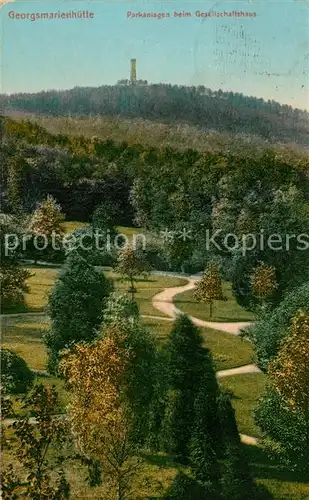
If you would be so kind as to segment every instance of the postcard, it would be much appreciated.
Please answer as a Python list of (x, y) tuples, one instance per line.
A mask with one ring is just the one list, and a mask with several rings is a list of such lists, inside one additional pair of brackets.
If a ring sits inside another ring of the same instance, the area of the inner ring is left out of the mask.
[(309, 498), (309, 2), (305, 0), (231, 0), (222, 2), (157, 0), (0, 0), (1, 77), (0, 81), (1, 241), (1, 369), (2, 451), (1, 498), (128, 500), (164, 499), (187, 500), (273, 500)]

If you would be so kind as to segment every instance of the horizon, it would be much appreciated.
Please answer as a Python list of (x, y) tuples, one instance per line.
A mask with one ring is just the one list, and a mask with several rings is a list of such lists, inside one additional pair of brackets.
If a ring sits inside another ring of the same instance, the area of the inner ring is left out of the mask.
[[(42, 93), (63, 92), (69, 92), (77, 88), (80, 89), (96, 89), (102, 87), (114, 87), (120, 85), (117, 82), (113, 84), (102, 84), (98, 86), (76, 86), (68, 88), (54, 88), (42, 89), (35, 92), (23, 92), (5, 93), (1, 92), (0, 96), (8, 96), (8, 97), (16, 95), (28, 95), (26, 94), (34, 95)], [(196, 88), (200, 85), (182, 85), (173, 83), (173, 84), (166, 82), (167, 83), (159, 82), (148, 82), (146, 86), (159, 85), (163, 85), (182, 86), (187, 88), (194, 87)], [(302, 109), (289, 104), (279, 102), (273, 99), (272, 101), (282, 106), (288, 106), (296, 111), (300, 111), (309, 115), (309, 109)], [(243, 96), (250, 99), (254, 99), (258, 100), (262, 99), (266, 103), (269, 101), (260, 96), (255, 96), (251, 95), (243, 94)], [(234, 93), (238, 92), (231, 89), (227, 91), (223, 91), (223, 93), (233, 92)], [(221, 89), (210, 89), (212, 92), (216, 92)], [(209, 88), (204, 85), (205, 89)], [(130, 85), (127, 86), (130, 88)]]
[[(137, 78), (149, 81), (149, 85), (166, 84), (194, 87), (202, 85), (213, 90), (231, 91), (259, 99), (270, 100), (304, 111), (309, 111), (309, 38), (308, 34), (309, 14), (309, 4), (300, 0), (273, 2), (236, 0), (228, 2), (193, 1), (179, 4), (174, 1), (157, 2), (90, 2), (70, 0), (66, 2), (24, 2), (7, 3), (1, 8), (3, 48), (3, 69), (1, 93), (10, 95), (20, 93), (36, 93), (46, 91), (64, 91), (79, 87), (100, 87), (106, 85), (116, 85), (118, 80), (129, 78), (130, 58), (137, 58)], [(94, 14), (92, 18), (59, 18), (59, 15), (84, 11)], [(29, 17), (46, 13), (53, 13), (54, 19), (42, 19)], [(138, 12), (152, 14), (149, 18), (138, 17)], [(170, 14), (169, 18), (153, 18), (153, 14), (160, 15)], [(174, 17), (175, 10), (178, 14), (187, 12), (190, 16)], [(229, 15), (234, 12), (244, 12), (243, 16)], [(203, 14), (212, 13), (212, 17), (202, 17), (198, 12)]]

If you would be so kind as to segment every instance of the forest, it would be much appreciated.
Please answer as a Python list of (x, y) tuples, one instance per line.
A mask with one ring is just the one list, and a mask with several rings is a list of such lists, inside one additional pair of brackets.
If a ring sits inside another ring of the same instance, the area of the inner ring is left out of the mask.
[[(6, 463), (2, 474), (1, 497), (61, 500), (72, 498), (115, 500), (173, 499), (178, 500), (284, 500), (309, 497), (309, 408), (308, 375), (309, 331), (309, 163), (306, 149), (283, 149), (265, 143), (258, 151), (245, 148), (215, 150), (211, 149), (153, 144), (47, 130), (33, 120), (2, 116), (0, 120), (1, 202), (1, 318), (3, 333), (1, 353), (2, 443)], [(121, 234), (129, 244), (97, 249), (93, 235), (97, 231), (115, 241)], [(134, 234), (145, 236), (145, 246), (133, 246)], [(289, 110), (293, 122), (303, 114)], [(216, 237), (216, 244), (207, 245), (207, 237)], [(89, 244), (85, 249), (80, 243), (86, 237)], [(73, 249), (63, 243), (75, 240)], [(11, 235), (17, 243), (10, 246)], [(53, 246), (56, 233), (58, 247)]]
[(167, 84), (151, 84), (134, 86), (122, 85), (76, 88), (58, 91), (54, 90), (44, 91), (37, 93), (25, 93), (6, 95), (0, 95), (0, 108), (5, 115), (10, 112), (19, 111), (54, 116), (107, 116), (129, 118), (141, 118), (169, 124), (184, 124), (197, 126), (204, 130), (224, 132), (233, 134), (242, 133), (259, 136), (273, 143), (279, 141), (298, 144), (305, 147), (309, 146), (308, 135), (308, 113), (302, 110), (294, 109), (290, 106), (281, 104), (273, 100), (266, 101), (261, 98), (251, 97), (235, 92), (224, 92), (220, 89), (215, 91), (204, 86), (190, 87)]

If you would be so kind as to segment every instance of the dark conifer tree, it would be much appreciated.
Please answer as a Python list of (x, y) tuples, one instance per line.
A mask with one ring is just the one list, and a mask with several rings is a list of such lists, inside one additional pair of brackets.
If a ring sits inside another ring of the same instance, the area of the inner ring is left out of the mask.
[(194, 419), (194, 402), (199, 389), (203, 370), (204, 350), (202, 346), (203, 339), (198, 329), (187, 316), (183, 315), (176, 319), (173, 328), (166, 345), (163, 355), (165, 359), (167, 383), (167, 403), (163, 425), (162, 439), (164, 447), (169, 451), (176, 454), (181, 461), (186, 462), (189, 456), (189, 444), (191, 436), (192, 423)]
[(221, 440), (222, 436), (218, 406), (219, 389), (213, 364), (212, 356), (209, 351), (205, 349), (203, 365), (203, 375), (201, 380), (200, 387), (194, 405), (194, 419), (192, 423), (192, 435), (190, 445), (190, 463), (194, 477), (207, 487), (207, 491), (212, 492), (213, 498), (219, 498), (220, 492), (220, 468), (218, 462), (221, 449)]
[(251, 500), (255, 498), (255, 486), (251, 476), (246, 455), (241, 442), (235, 417), (235, 412), (230, 401), (230, 397), (226, 394), (222, 393), (219, 399), (219, 404), (220, 420), (224, 441), (224, 468), (221, 481), (222, 485), (222, 495), (225, 500)]

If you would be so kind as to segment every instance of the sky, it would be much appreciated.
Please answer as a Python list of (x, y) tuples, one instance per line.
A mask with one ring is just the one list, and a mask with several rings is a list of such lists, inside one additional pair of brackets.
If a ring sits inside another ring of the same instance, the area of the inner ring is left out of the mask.
[[(1, 93), (34, 92), (51, 89), (66, 89), (78, 86), (97, 86), (116, 83), (120, 78), (129, 78), (130, 58), (137, 58), (137, 77), (152, 83), (160, 82), (185, 85), (204, 85), (212, 89), (232, 90), (247, 95), (271, 99), (303, 109), (309, 110), (309, 0), (300, 0), (202, 1), (125, 1), (85, 0), (41, 1), (20, 0), (4, 4), (0, 10), (1, 24), (2, 58)], [(83, 19), (16, 19), (16, 13), (67, 12), (71, 10), (93, 12), (93, 18)], [(220, 12), (242, 11), (256, 13), (256, 17), (198, 17), (196, 12)], [(128, 17), (128, 12), (170, 13), (170, 17), (165, 19)], [(174, 17), (174, 11), (191, 13), (190, 17)]]

